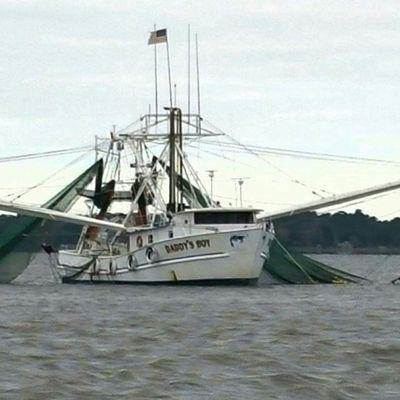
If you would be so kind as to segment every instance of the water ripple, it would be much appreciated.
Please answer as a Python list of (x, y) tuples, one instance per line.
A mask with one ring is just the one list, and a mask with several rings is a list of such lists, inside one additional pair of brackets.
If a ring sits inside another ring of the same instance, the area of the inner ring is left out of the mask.
[[(385, 284), (399, 274), (400, 256), (385, 261), (385, 269), (377, 284), (370, 286), (308, 286), (208, 287), (74, 286), (52, 284), (47, 268), (39, 262), (32, 266), (13, 285), (2, 285), (0, 293), (0, 360), (3, 367), (0, 376), (0, 398), (11, 399), (117, 399), (308, 399), (400, 399), (400, 344), (399, 335), (400, 287)], [(380, 257), (334, 256), (324, 260), (361, 274), (360, 266), (371, 272)]]

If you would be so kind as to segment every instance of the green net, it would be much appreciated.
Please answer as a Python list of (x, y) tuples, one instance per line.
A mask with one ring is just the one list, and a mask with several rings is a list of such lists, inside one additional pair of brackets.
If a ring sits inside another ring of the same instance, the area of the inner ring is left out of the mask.
[[(184, 178), (181, 174), (176, 174), (176, 187), (182, 191), (183, 197), (192, 208), (203, 208), (208, 207), (211, 202), (210, 198), (188, 180)], [(169, 177), (170, 175), (170, 167), (164, 162), (153, 156), (153, 163), (158, 162), (165, 170)]]
[(205, 195), (196, 187), (190, 184), (190, 182), (182, 177), (181, 175), (177, 175), (177, 186), (180, 191), (181, 189), (184, 199), (194, 208), (203, 208), (208, 207), (211, 202), (209, 198)]
[(263, 267), (264, 271), (276, 281), (281, 283), (294, 284), (308, 284), (323, 283), (330, 284), (353, 283), (365, 283), (370, 282), (366, 279), (361, 277), (332, 267), (306, 256), (286, 247), (276, 238), (271, 245), (269, 257), (265, 262)]
[[(38, 251), (42, 239), (39, 234), (44, 230), (44, 226), (51, 224), (39, 218), (24, 216), (8, 217), (6, 226), (1, 229), (0, 234), (0, 283), (7, 283), (11, 281), (21, 274), (27, 267), (31, 259), (33, 253)], [(41, 206), (59, 211), (66, 211), (73, 203), (77, 198), (80, 191), (89, 184), (103, 166), (103, 160), (100, 159), (48, 201)]]

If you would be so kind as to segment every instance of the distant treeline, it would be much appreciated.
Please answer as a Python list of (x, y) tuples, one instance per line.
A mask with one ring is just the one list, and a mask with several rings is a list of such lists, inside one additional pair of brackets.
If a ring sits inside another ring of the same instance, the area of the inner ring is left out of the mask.
[(365, 214), (360, 210), (356, 210), (354, 214), (350, 214), (345, 212), (338, 212), (334, 214), (325, 214), (319, 215), (314, 212), (309, 212), (290, 217), (279, 219), (275, 224), (275, 229), (279, 238), (289, 246), (294, 247), (308, 251), (330, 251), (334, 252), (338, 251), (345, 252), (359, 251), (364, 252), (400, 252), (400, 218), (396, 218), (390, 221), (380, 221), (376, 218)]

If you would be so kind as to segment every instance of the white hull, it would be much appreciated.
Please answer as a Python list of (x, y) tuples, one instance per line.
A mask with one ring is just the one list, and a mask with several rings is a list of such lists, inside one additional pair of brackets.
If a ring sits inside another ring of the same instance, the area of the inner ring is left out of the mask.
[(267, 253), (274, 235), (258, 226), (257, 228), (208, 233), (164, 240), (146, 246), (139, 250), (123, 255), (108, 256), (80, 255), (73, 252), (63, 251), (59, 253), (56, 267), (64, 282), (103, 282), (126, 283), (174, 283), (216, 281), (253, 281), (259, 279), (264, 261), (260, 253)]

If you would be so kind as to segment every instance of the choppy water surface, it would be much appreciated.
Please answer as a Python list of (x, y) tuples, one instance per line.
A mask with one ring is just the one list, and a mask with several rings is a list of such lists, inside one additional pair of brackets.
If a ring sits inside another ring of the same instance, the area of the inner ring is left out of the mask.
[(400, 399), (400, 288), (386, 283), (400, 275), (400, 256), (319, 256), (322, 260), (344, 269), (372, 278), (376, 283), (371, 286), (331, 286), (327, 285), (234, 287), (207, 287), (67, 285), (54, 284), (43, 258), (31, 266), (14, 284), (0, 286), (0, 363), (0, 399), (115, 399), (119, 398), (142, 399)]

